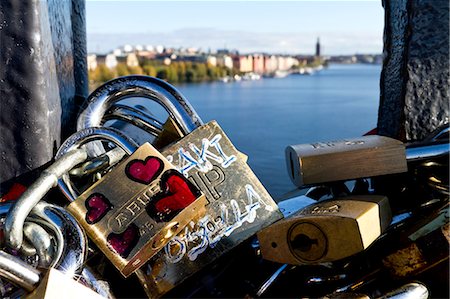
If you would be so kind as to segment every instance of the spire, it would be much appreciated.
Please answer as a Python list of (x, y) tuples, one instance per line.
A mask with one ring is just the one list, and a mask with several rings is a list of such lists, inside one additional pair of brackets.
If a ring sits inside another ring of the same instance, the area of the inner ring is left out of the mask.
[(316, 49), (315, 56), (318, 57), (322, 56), (321, 55), (321, 48), (320, 43), (320, 39), (319, 37), (317, 38)]

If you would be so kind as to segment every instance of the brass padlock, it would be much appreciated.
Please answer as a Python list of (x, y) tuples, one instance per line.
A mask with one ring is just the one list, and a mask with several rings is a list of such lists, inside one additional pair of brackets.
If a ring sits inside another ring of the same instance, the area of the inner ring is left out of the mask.
[(36, 289), (31, 293), (26, 296), (27, 299), (50, 299), (67, 298), (72, 299), (85, 297), (86, 298), (98, 299), (105, 298), (100, 295), (77, 281), (57, 270), (51, 267), (40, 282)]
[(364, 250), (374, 242), (389, 225), (392, 218), (388, 200), (385, 196), (361, 195), (315, 203), (306, 207), (295, 214), (268, 227), (257, 234), (263, 258), (272, 261), (297, 265), (306, 264), (317, 264), (327, 262), (331, 262), (345, 258)]
[(294, 184), (299, 187), (320, 183), (370, 177), (382, 175), (406, 172), (407, 168), (405, 149), (405, 145), (400, 141), (387, 137), (374, 135), (372, 136), (363, 136), (358, 138), (327, 142), (321, 142), (310, 144), (291, 145), (286, 148), (286, 159), (288, 172), (291, 179)]
[(158, 297), (165, 293), (191, 275), (198, 271), (254, 234), (261, 229), (274, 222), (282, 217), (276, 204), (246, 163), (246, 157), (236, 149), (220, 127), (214, 120), (195, 130), (179, 141), (163, 149), (162, 154), (185, 176), (204, 193), (208, 202), (205, 216), (196, 222), (192, 222), (168, 243), (166, 247), (151, 259), (147, 266), (137, 272), (140, 279), (150, 297)]
[(124, 276), (128, 276), (140, 267), (167, 244), (172, 237), (176, 235), (191, 221), (196, 217), (200, 217), (205, 211), (206, 200), (204, 195), (169, 163), (160, 153), (149, 144), (145, 143), (130, 156), (119, 164), (109, 173), (89, 188), (74, 201), (67, 208), (82, 225), (89, 236)]

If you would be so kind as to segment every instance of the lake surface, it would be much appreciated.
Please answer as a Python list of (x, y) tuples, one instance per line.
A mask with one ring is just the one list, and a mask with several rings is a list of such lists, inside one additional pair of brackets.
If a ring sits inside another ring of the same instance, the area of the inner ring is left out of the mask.
[(295, 189), (287, 173), (284, 151), (287, 145), (335, 140), (344, 138), (357, 137), (376, 127), (379, 101), (379, 82), (381, 65), (332, 65), (327, 68), (310, 76), (291, 75), (285, 78), (277, 78), (227, 83), (217, 82), (176, 86), (192, 104), (205, 123), (216, 119), (238, 150), (249, 156), (248, 163), (271, 195), (275, 198)]

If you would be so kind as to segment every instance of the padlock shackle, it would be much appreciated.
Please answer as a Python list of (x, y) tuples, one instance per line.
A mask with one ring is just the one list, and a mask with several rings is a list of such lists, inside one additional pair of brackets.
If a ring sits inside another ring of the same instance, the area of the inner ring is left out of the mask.
[(23, 252), (26, 249), (29, 253), (31, 248), (34, 253), (39, 257), (38, 264), (40, 268), (48, 268), (52, 263), (53, 258), (55, 257), (55, 253), (52, 247), (51, 237), (49, 233), (39, 224), (29, 221), (24, 222), (24, 233), (25, 237), (30, 243), (30, 248), (25, 248), (26, 241), (22, 245), (21, 251)]
[[(138, 147), (137, 143), (120, 132), (116, 129), (107, 127), (91, 127), (93, 128), (88, 128), (78, 131), (69, 137), (61, 146), (56, 154), (56, 158), (62, 157), (73, 151), (80, 150), (82, 146), (90, 142), (101, 140), (110, 141), (123, 150), (126, 154), (131, 155)], [(58, 181), (58, 185), (63, 194), (72, 202), (79, 196), (72, 187), (69, 177), (68, 172), (65, 172)], [(87, 149), (83, 146), (83, 150)]]
[[(52, 233), (56, 241), (56, 250), (49, 266), (55, 268), (72, 277), (81, 273), (84, 267), (85, 262), (87, 258), (88, 251), (86, 234), (79, 224), (71, 214), (61, 207), (41, 201), (33, 208), (26, 220), (26, 224), (34, 224), (46, 229)], [(8, 202), (0, 205), (0, 217), (6, 216), (13, 204)], [(42, 250), (46, 248), (36, 248), (36, 251)]]
[(40, 202), (32, 209), (30, 216), (30, 220), (41, 225), (52, 231), (57, 243), (57, 250), (52, 261), (51, 267), (53, 267), (72, 277), (81, 273), (87, 258), (88, 251), (87, 242), (87, 237), (80, 225), (71, 214), (61, 207), (44, 202)]
[(132, 97), (143, 97), (154, 101), (160, 104), (174, 120), (182, 132), (187, 135), (198, 127), (204, 124), (194, 109), (181, 93), (168, 83), (162, 80), (153, 77), (136, 75), (117, 78), (109, 81), (95, 90), (88, 98), (84, 109), (79, 116), (77, 124), (77, 129), (79, 130), (90, 127), (96, 127), (102, 125), (105, 114), (112, 106), (112, 105), (120, 100)]
[(40, 279), (40, 273), (39, 271), (18, 258), (1, 250), (0, 251), (0, 276), (10, 281), (29, 292), (33, 291), (39, 283)]
[(160, 135), (163, 129), (163, 124), (156, 119), (150, 116), (135, 108), (124, 105), (114, 104), (105, 114), (102, 120), (102, 125), (109, 120), (119, 120), (124, 121), (130, 123), (139, 128), (150, 133), (155, 136)]
[(6, 244), (12, 249), (19, 250), (23, 241), (23, 225), (30, 212), (33, 208), (47, 193), (51, 188), (56, 186), (60, 177), (78, 164), (85, 161), (87, 158), (87, 154), (85, 150), (75, 150), (59, 158), (50, 166), (45, 170), (44, 170), (40, 176), (19, 198), (12, 207), (5, 220), (4, 231)]

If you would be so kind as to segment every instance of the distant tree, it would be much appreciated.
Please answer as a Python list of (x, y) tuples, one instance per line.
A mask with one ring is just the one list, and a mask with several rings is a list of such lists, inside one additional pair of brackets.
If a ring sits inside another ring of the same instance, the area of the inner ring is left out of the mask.
[(203, 63), (196, 63), (192, 65), (197, 74), (197, 80), (195, 81), (202, 81), (206, 79), (207, 77), (207, 69), (205, 64)]
[(149, 76), (156, 77), (157, 75), (156, 68), (153, 66), (149, 64), (145, 65), (143, 67), (144, 74)]
[(126, 76), (130, 74), (129, 70), (128, 69), (128, 68), (125, 63), (118, 63), (116, 67), (116, 71), (118, 76)]
[(179, 80), (176, 66), (175, 66), (172, 64), (168, 66), (167, 71), (167, 81), (171, 83), (177, 83)]
[(182, 60), (181, 62), (177, 62), (177, 68), (178, 78), (180, 82), (185, 82), (187, 81), (186, 76), (186, 65)]
[(168, 78), (168, 72), (166, 67), (159, 67), (158, 69), (157, 67), (156, 73), (156, 77), (163, 80), (167, 80)]
[(140, 75), (144, 74), (143, 69), (139, 66), (129, 66), (128, 69), (129, 74), (133, 74)]
[(186, 79), (185, 81), (190, 83), (191, 82), (196, 82), (197, 80), (197, 75), (194, 69), (187, 68), (186, 73)]
[(116, 72), (114, 70), (110, 70), (105, 64), (99, 64), (95, 70), (92, 74), (92, 81), (100, 83), (102, 83), (110, 80), (117, 76)]

